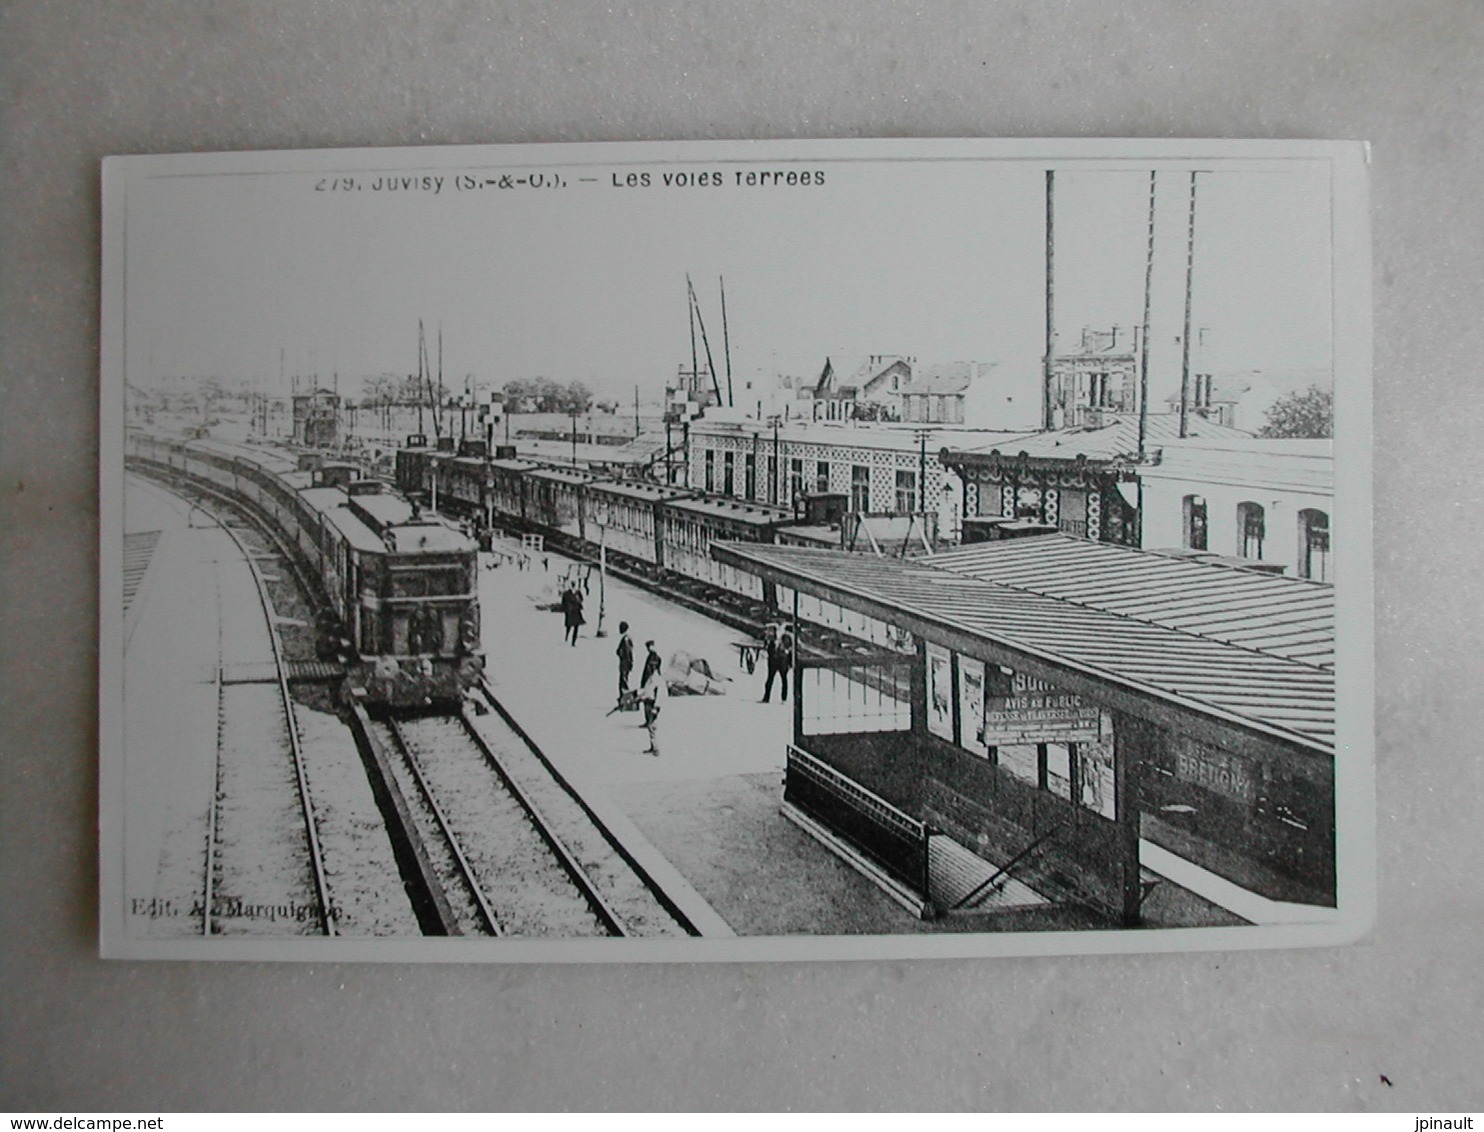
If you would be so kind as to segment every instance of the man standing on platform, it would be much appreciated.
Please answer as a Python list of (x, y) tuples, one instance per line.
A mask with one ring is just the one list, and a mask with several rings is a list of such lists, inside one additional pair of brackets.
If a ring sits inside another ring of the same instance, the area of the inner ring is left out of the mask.
[(634, 662), (634, 644), (629, 633), (629, 624), (625, 621), (621, 621), (619, 626), (620, 636), (616, 652), (618, 660), (618, 699), (621, 706), (629, 689), (629, 680)]
[(791, 629), (778, 623), (769, 627), (766, 643), (768, 670), (762, 702), (769, 703), (774, 679), (778, 677), (782, 702), (787, 702), (789, 684), (793, 662), (794, 644)]
[(586, 621), (583, 615), (583, 600), (576, 584), (572, 583), (564, 590), (560, 601), (560, 605), (564, 619), (564, 639), (568, 640), (573, 647), (575, 647), (580, 626)]
[(653, 640), (648, 640), (646, 644), (647, 653), (638, 695), (644, 711), (644, 724), (649, 736), (649, 746), (646, 753), (658, 756), (656, 741), (657, 719), (661, 709), (661, 703), (667, 691), (662, 671), (662, 663)]

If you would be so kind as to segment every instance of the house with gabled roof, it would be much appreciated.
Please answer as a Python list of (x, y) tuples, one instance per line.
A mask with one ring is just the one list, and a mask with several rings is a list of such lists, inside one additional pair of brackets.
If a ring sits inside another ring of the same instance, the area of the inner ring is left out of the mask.
[(814, 420), (896, 420), (900, 411), (900, 390), (912, 380), (915, 358), (899, 355), (874, 354), (859, 358), (837, 355), (828, 357), (813, 390)]
[(1001, 426), (1004, 402), (995, 403), (995, 385), (991, 376), (995, 363), (973, 362), (950, 362), (918, 367), (912, 380), (900, 388), (901, 420), (908, 423), (958, 425), (974, 428)]

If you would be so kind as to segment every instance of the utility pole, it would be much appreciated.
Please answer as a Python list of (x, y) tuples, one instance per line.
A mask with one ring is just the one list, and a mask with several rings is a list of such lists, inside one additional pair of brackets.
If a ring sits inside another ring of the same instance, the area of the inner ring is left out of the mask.
[(1145, 286), (1140, 361), (1140, 380), (1137, 453), (1139, 461), (1143, 461), (1146, 455), (1148, 383), (1149, 340), (1152, 292), (1152, 273), (1154, 256), (1156, 171), (1150, 170)]
[(773, 449), (770, 482), (770, 503), (776, 505), (779, 501), (779, 477), (781, 473), (779, 422), (779, 418), (776, 414), (772, 417), (773, 439)]
[(1046, 242), (1045, 247), (1045, 351), (1043, 370), (1042, 428), (1049, 431), (1053, 426), (1053, 380), (1055, 337), (1054, 312), (1054, 170), (1047, 169), (1046, 174), (1045, 213)]
[(926, 476), (926, 441), (934, 430), (925, 428), (917, 430), (917, 434), (919, 441), (919, 461), (918, 494), (919, 511), (926, 514), (925, 498)]
[(724, 354), (726, 370), (728, 401), (728, 407), (734, 406), (731, 362), (725, 297), (724, 278), (719, 276), (721, 312), (724, 342)]
[(1182, 360), (1179, 429), (1179, 438), (1187, 438), (1190, 394), (1192, 300), (1193, 286), (1193, 261), (1195, 230), (1197, 179), (1197, 172), (1192, 170), (1190, 174), (1184, 319), (1182, 342)]

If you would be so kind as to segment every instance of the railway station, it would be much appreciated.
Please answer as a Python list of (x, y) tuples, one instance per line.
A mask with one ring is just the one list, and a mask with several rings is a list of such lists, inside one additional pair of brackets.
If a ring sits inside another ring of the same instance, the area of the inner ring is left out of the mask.
[[(799, 660), (783, 799), (787, 812), (906, 905), (928, 915), (971, 904), (1010, 880), (1020, 880), (1045, 900), (1088, 907), (1118, 924), (1322, 921), (1335, 905), (1333, 611), (1330, 587), (1052, 535), (970, 546), (923, 563), (787, 546), (717, 545), (715, 557), (775, 585), (782, 605), (812, 598), (900, 629), (902, 646), (838, 660)], [(963, 894), (946, 881), (955, 861), (977, 870), (979, 881)]]
[[(303, 467), (268, 450), (204, 440), (167, 446), (140, 436), (135, 445), (150, 469), (186, 480), (133, 484), (147, 517), (194, 475), (212, 492), (240, 495), (287, 531), (299, 566), (244, 564), (242, 577), (308, 571), (344, 612), (346, 700), (289, 704), (288, 734), (316, 733), (306, 765), (338, 750), (334, 774), (298, 774), (309, 839), (328, 822), (304, 800), (317, 791), (333, 814), (359, 812), (375, 847), (352, 852), (400, 875), (408, 894), (391, 908), (323, 905), (338, 930), (394, 922), (437, 934), (663, 934), (734, 935), (996, 931), (1321, 922), (1335, 907), (1333, 586), (1220, 558), (1124, 547), (1042, 529), (953, 548), (928, 540), (912, 515), (880, 517), (789, 509), (472, 452), (404, 450), (397, 467), (408, 500), (333, 459)], [(565, 842), (586, 840), (611, 861), (628, 922), (597, 892), (520, 903), (510, 877), (581, 872)], [(652, 640), (669, 694), (654, 737), (618, 686), (616, 643), (625, 621), (639, 662)], [(433, 665), (457, 664), (466, 705), (409, 699), (395, 678)], [(766, 633), (787, 624), (794, 635), (786, 702), (762, 703)], [(519, 831), (516, 857), (487, 819), (525, 806), (549, 851)], [(296, 634), (302, 650), (313, 614), (282, 617), (263, 592), (265, 640)], [(138, 533), (136, 586), (150, 582), (149, 557), (163, 527)], [(214, 746), (220, 777), (227, 746), (196, 724), (196, 769)], [(222, 654), (215, 665), (220, 715), (229, 675), (248, 671)], [(584, 600), (574, 643), (562, 611), (569, 590)], [(192, 811), (209, 825), (226, 813), (205, 792)], [(564, 834), (542, 829), (544, 807), (563, 814)], [(285, 732), (262, 706), (250, 730)], [(270, 682), (270, 656), (250, 664), (260, 690)], [(380, 556), (401, 554), (410, 557), (383, 580)], [(220, 642), (229, 635), (224, 597), (217, 597)], [(190, 511), (190, 486), (170, 506)], [(375, 886), (359, 863), (357, 890)]]

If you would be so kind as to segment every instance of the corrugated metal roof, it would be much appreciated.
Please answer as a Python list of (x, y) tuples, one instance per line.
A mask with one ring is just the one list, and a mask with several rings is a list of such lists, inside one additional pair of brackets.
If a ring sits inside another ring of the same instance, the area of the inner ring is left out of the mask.
[[(1138, 414), (1122, 414), (1101, 427), (1078, 427), (1030, 434), (949, 452), (950, 461), (959, 456), (980, 457), (997, 452), (1001, 459), (1013, 460), (1023, 455), (1033, 459), (1051, 459), (1107, 461), (1134, 459), (1138, 451)], [(1178, 414), (1151, 414), (1146, 419), (1146, 448), (1165, 441), (1179, 439)], [(1189, 436), (1216, 439), (1251, 439), (1251, 434), (1199, 418), (1191, 418), (1188, 422)]]
[(801, 547), (713, 543), (713, 556), (742, 568), (766, 571), (783, 584), (806, 583), (849, 606), (851, 596), (871, 604), (879, 615), (894, 609), (923, 624), (940, 626), (1040, 660), (1051, 666), (1213, 717), (1247, 724), (1251, 729), (1332, 754), (1334, 742), (1334, 674), (1329, 670), (1272, 653), (1243, 648), (1227, 642), (916, 562)]
[(1196, 560), (1176, 559), (1145, 551), (1052, 534), (971, 545), (935, 555), (932, 566), (1064, 601), (1332, 670), (1334, 665), (1334, 593), (1331, 585), (1294, 578), (1253, 572)]

